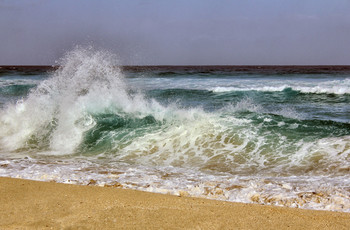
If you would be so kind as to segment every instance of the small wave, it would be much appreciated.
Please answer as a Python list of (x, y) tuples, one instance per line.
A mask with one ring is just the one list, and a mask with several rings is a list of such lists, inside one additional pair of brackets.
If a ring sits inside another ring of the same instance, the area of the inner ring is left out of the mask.
[(350, 94), (350, 86), (341, 86), (337, 85), (339, 86), (335, 86), (327, 88), (319, 86), (311, 87), (296, 87), (292, 90), (300, 91), (302, 93), (309, 94), (307, 93), (322, 94), (334, 94), (339, 95), (346, 94)]
[(306, 94), (333, 94), (337, 95), (350, 94), (350, 80), (341, 80), (337, 81), (334, 81), (322, 83), (319, 83), (319, 85), (313, 86), (309, 86), (287, 85), (273, 86), (251, 87), (217, 87), (209, 89), (213, 92), (218, 93), (238, 91), (251, 91), (274, 92), (280, 92), (290, 90)]
[(264, 91), (271, 92), (282, 91), (289, 87), (283, 86), (279, 86), (281, 87), (256, 87), (248, 88), (230, 87), (217, 87), (210, 89), (212, 92), (219, 93), (225, 92), (240, 91)]

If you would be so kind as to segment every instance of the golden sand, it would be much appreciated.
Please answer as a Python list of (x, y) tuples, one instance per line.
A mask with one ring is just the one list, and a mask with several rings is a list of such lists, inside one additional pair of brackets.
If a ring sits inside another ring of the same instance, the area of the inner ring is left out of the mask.
[(26, 180), (6, 178), (0, 178), (0, 229), (114, 229), (118, 228), (129, 229), (350, 229), (350, 213), (304, 210), (298, 209), (217, 201), (204, 199), (157, 194), (117, 188), (60, 184), (52, 182), (39, 182)]

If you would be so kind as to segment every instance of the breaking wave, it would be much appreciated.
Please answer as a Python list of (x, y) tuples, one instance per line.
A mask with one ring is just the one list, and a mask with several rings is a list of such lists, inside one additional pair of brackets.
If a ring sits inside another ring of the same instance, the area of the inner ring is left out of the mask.
[(246, 88), (242, 87), (216, 87), (209, 90), (218, 93), (224, 92), (241, 91), (251, 91), (274, 92), (279, 92), (291, 90), (297, 92), (308, 94), (333, 94), (337, 95), (350, 94), (350, 79), (343, 80), (336, 80), (318, 83), (315, 85), (295, 86), (297, 85), (286, 85), (284, 84), (276, 86), (256, 86)]

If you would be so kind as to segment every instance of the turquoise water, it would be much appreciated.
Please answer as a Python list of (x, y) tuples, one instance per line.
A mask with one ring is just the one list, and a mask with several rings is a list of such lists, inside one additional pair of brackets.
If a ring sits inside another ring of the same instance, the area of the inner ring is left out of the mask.
[(78, 184), (119, 185), (124, 187), (154, 192), (178, 194), (224, 200), (326, 210), (350, 211), (350, 182), (348, 178), (350, 167), (350, 71), (321, 70), (315, 66), (312, 71), (294, 67), (299, 71), (287, 71), (278, 67), (261, 70), (252, 67), (238, 71), (232, 67), (168, 67), (121, 70), (115, 57), (107, 52), (78, 49), (68, 53), (61, 61), (61, 67), (56, 70), (31, 73), (21, 71), (3, 72), (0, 77), (0, 176), (6, 176)]

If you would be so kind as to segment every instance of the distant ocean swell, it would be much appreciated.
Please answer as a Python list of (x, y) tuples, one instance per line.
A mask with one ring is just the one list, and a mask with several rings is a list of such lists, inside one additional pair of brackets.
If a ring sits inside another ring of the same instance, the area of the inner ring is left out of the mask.
[(1, 105), (0, 120), (0, 175), (33, 179), (83, 184), (95, 184), (131, 188), (149, 191), (243, 202), (250, 202), (316, 209), (350, 211), (350, 182), (348, 178), (350, 167), (350, 125), (349, 121), (350, 83), (349, 78), (334, 79), (325, 77), (308, 79), (301, 78), (286, 80), (278, 76), (271, 80), (264, 76), (244, 79), (211, 77), (200, 78), (195, 73), (173, 77), (177, 72), (162, 76), (136, 76), (130, 77), (119, 69), (115, 56), (109, 53), (90, 49), (77, 49), (68, 53), (61, 61), (61, 67), (48, 77), (27, 76), (19, 79), (5, 78), (0, 82)]
[(213, 92), (219, 92), (242, 91), (258, 91), (269, 92), (290, 91), (294, 91), (307, 94), (313, 94), (311, 93), (320, 94), (350, 94), (350, 83), (349, 79), (344, 81), (336, 81), (326, 82), (321, 84), (317, 86), (305, 86), (301, 87), (297, 86), (284, 85), (276, 87), (270, 87), (266, 86), (253, 88), (246, 88), (224, 87), (217, 87), (212, 89)]

